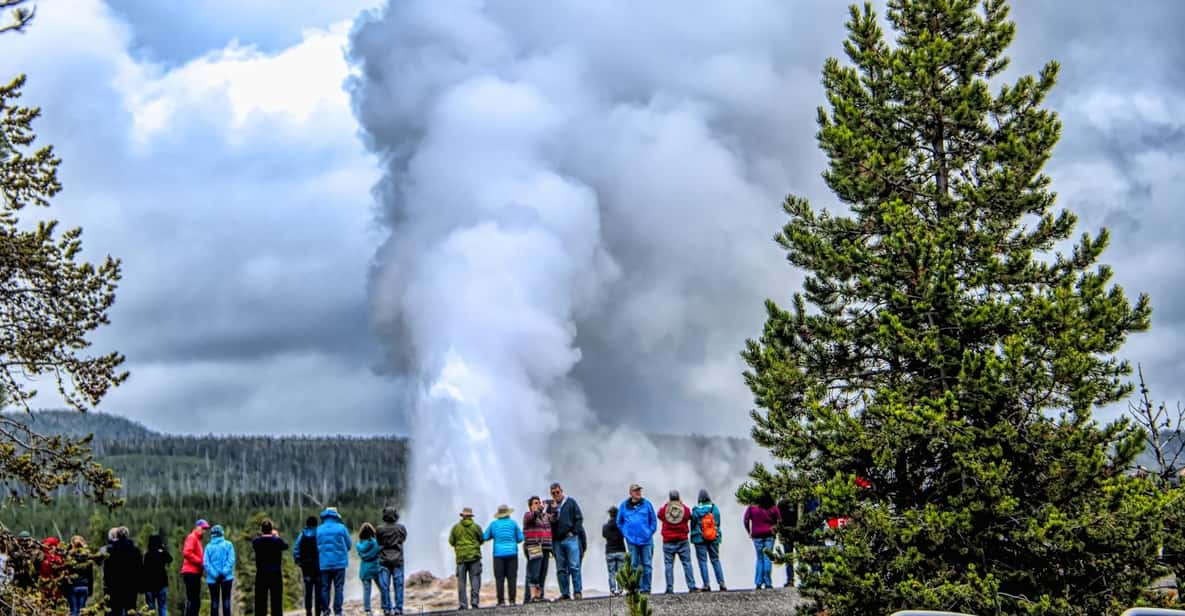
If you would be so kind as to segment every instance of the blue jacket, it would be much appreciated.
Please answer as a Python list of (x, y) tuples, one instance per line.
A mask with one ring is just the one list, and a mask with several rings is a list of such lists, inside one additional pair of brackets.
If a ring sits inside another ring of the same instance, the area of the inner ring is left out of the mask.
[(493, 557), (499, 557), (518, 556), (518, 544), (522, 543), (525, 539), (523, 532), (516, 521), (510, 518), (498, 518), (489, 524), (485, 530), (483, 537), (483, 541), (493, 540)]
[(651, 503), (644, 498), (635, 506), (628, 497), (619, 507), (617, 518), (617, 524), (628, 545), (643, 546), (652, 544), (653, 536), (657, 529), (657, 515)]
[(360, 540), (355, 547), (361, 561), (359, 569), (359, 578), (363, 581), (377, 580), (379, 576), (379, 571), (378, 560), (380, 551), (380, 547), (376, 539), (372, 539)]
[(716, 540), (712, 543), (719, 544), (722, 538), (721, 523), (721, 514), (717, 506), (710, 502), (697, 504), (692, 510), (691, 521), (690, 541), (695, 544), (700, 544), (704, 543), (701, 525), (701, 521), (706, 514), (710, 512), (714, 518), (716, 526)]
[(304, 563), (302, 559), (301, 547), (302, 539), (309, 537), (314, 540), (314, 547), (317, 534), (317, 529), (314, 527), (311, 528), (307, 527), (302, 529), (301, 533), (296, 536), (292, 546), (292, 552), (295, 563), (300, 566), (307, 564), (311, 564), (313, 568), (319, 571), (319, 559), (316, 554), (312, 554), (312, 558), (315, 558), (318, 562)]
[(343, 523), (340, 516), (335, 510), (327, 509), (321, 513), (321, 524), (316, 530), (319, 561), (319, 568), (323, 571), (348, 568), (349, 554), (352, 544), (349, 532)]
[(214, 525), (211, 530), (211, 539), (204, 551), (204, 565), (208, 585), (221, 581), (230, 581), (234, 579), (234, 570), (236, 558), (233, 544), (225, 539), (223, 528), (219, 525)]

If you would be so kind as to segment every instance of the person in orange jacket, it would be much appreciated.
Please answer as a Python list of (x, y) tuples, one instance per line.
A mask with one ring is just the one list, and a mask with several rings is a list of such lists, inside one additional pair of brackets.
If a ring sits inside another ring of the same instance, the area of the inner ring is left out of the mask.
[(198, 616), (200, 611), (204, 569), (204, 553), (202, 540), (210, 528), (209, 523), (203, 519), (199, 519), (195, 524), (195, 528), (186, 538), (183, 545), (182, 558), (181, 576), (185, 586), (186, 597), (185, 608), (185, 616)]

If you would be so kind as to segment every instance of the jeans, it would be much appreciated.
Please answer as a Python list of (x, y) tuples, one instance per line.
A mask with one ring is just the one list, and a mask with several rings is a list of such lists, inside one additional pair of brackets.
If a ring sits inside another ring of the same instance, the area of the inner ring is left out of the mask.
[(324, 610), (320, 592), (320, 572), (302, 572), (303, 583), (304, 587), (304, 603), (306, 616), (320, 615)]
[(269, 613), (273, 616), (283, 616), (283, 577), (280, 571), (270, 571), (266, 572), (257, 572), (256, 577), (254, 616), (265, 616)]
[(185, 588), (186, 597), (185, 608), (185, 616), (199, 616), (201, 601), (201, 592), (202, 574), (185, 573), (181, 575)]
[(337, 616), (342, 616), (343, 612), (345, 576), (345, 569), (334, 569), (330, 570), (321, 570), (320, 575), (320, 587), (319, 592), (321, 603), (321, 609), (323, 613), (328, 613), (332, 596), (333, 613)]
[(628, 545), (631, 562), (631, 566), (642, 570), (639, 583), (639, 592), (646, 593), (651, 592), (653, 543), (643, 545)]
[[(458, 597), (459, 605), (461, 609), (475, 608), (479, 607), (482, 568), (482, 564), (481, 560), (458, 564), (456, 569)], [(467, 583), (469, 587), (468, 597), (466, 591)]]
[(155, 592), (146, 592), (145, 595), (147, 606), (151, 615), (154, 611), (157, 616), (167, 616), (167, 595), (168, 587), (166, 586)]
[(690, 545), (687, 540), (669, 543), (664, 542), (663, 547), (665, 580), (667, 593), (674, 593), (674, 571), (673, 566), (676, 556), (681, 562), (688, 591), (696, 591), (694, 574), (692, 569)]
[[(518, 559), (517, 555), (501, 557), (494, 557), (494, 574), (496, 586), (497, 605), (504, 605), (508, 594), (509, 604), (514, 605), (516, 598), (516, 587), (518, 567)], [(504, 594), (504, 586), (506, 591)]]
[(613, 594), (620, 592), (620, 587), (616, 579), (617, 573), (624, 565), (627, 553), (621, 552), (615, 553), (606, 553), (606, 561), (608, 573), (608, 583), (610, 591)]
[(774, 537), (767, 537), (765, 538), (753, 538), (753, 542), (756, 554), (756, 560), (754, 584), (756, 588), (772, 588), (772, 561), (765, 551), (773, 548), (774, 542)]
[(226, 616), (231, 616), (232, 592), (233, 580), (225, 580), (220, 582), (210, 583), (208, 585), (211, 597), (210, 616), (219, 616), (219, 607), (222, 606), (222, 613)]
[(85, 586), (70, 588), (66, 595), (66, 599), (70, 612), (70, 616), (79, 616), (81, 610), (85, 607), (89, 594), (89, 589)]
[(550, 560), (553, 553), (549, 550), (544, 550), (542, 557), (528, 560), (526, 574), (526, 587), (528, 590), (524, 599), (528, 601), (531, 597), (531, 591), (533, 590), (536, 596), (542, 598)]
[(364, 613), (368, 615), (372, 614), (371, 603), (371, 594), (372, 586), (378, 588), (379, 583), (377, 578), (361, 580), (363, 587), (363, 603)]
[(561, 598), (571, 598), (570, 590), (577, 594), (582, 594), (581, 561), (579, 538), (575, 536), (571, 536), (555, 544), (555, 554), (557, 562), (557, 576)]
[(719, 555), (719, 542), (710, 542), (695, 544), (696, 559), (703, 584), (702, 588), (710, 588), (708, 568), (708, 564), (710, 560), (714, 573), (717, 584), (722, 590), (726, 586), (723, 574), (722, 567)]
[[(380, 566), (379, 575), (379, 583), (381, 607), (384, 615), (397, 614), (402, 614), (404, 603), (404, 567), (392, 567)], [(391, 590), (394, 585), (394, 604), (392, 604)]]

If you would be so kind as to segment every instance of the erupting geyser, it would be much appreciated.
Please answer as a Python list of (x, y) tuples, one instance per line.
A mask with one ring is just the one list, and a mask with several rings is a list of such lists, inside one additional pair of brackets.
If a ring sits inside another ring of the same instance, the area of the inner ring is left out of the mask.
[[(348, 85), (368, 144), (384, 164), (384, 178), (375, 191), (389, 237), (376, 255), (371, 281), (372, 316), (393, 350), (391, 370), (408, 383), (413, 439), (409, 567), (448, 571), (452, 558), (442, 537), (464, 506), (474, 507), (483, 525), (504, 501), (521, 513), (528, 495), (545, 493), (548, 482), (560, 479), (583, 506), (595, 557), (605, 508), (622, 500), (630, 483), (639, 480), (658, 503), (672, 487), (690, 495), (707, 486), (726, 509), (755, 456), (744, 442), (686, 448), (652, 443), (629, 428), (678, 433), (746, 433), (749, 401), (738, 353), (744, 339), (760, 331), (764, 293), (788, 285), (780, 254), (769, 238), (782, 219), (776, 206), (791, 187), (787, 90), (782, 72), (791, 70), (787, 9), (777, 0), (686, 10), (683, 3), (483, 2), (443, 3), (432, 0), (400, 0), (362, 18), (351, 37), (351, 58), (360, 71)], [(726, 550), (741, 558), (752, 550), (740, 536), (739, 511), (725, 520)], [(591, 584), (604, 583), (603, 567), (584, 565)]]

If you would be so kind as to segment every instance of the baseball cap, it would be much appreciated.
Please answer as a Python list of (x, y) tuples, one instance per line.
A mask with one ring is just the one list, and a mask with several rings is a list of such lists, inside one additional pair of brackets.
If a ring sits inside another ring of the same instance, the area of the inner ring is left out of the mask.
[(204, 519), (198, 519), (194, 526), (206, 529), (210, 528), (210, 524)]
[(629, 491), (641, 490), (643, 489), (641, 485), (634, 483), (636, 484), (631, 484)]

